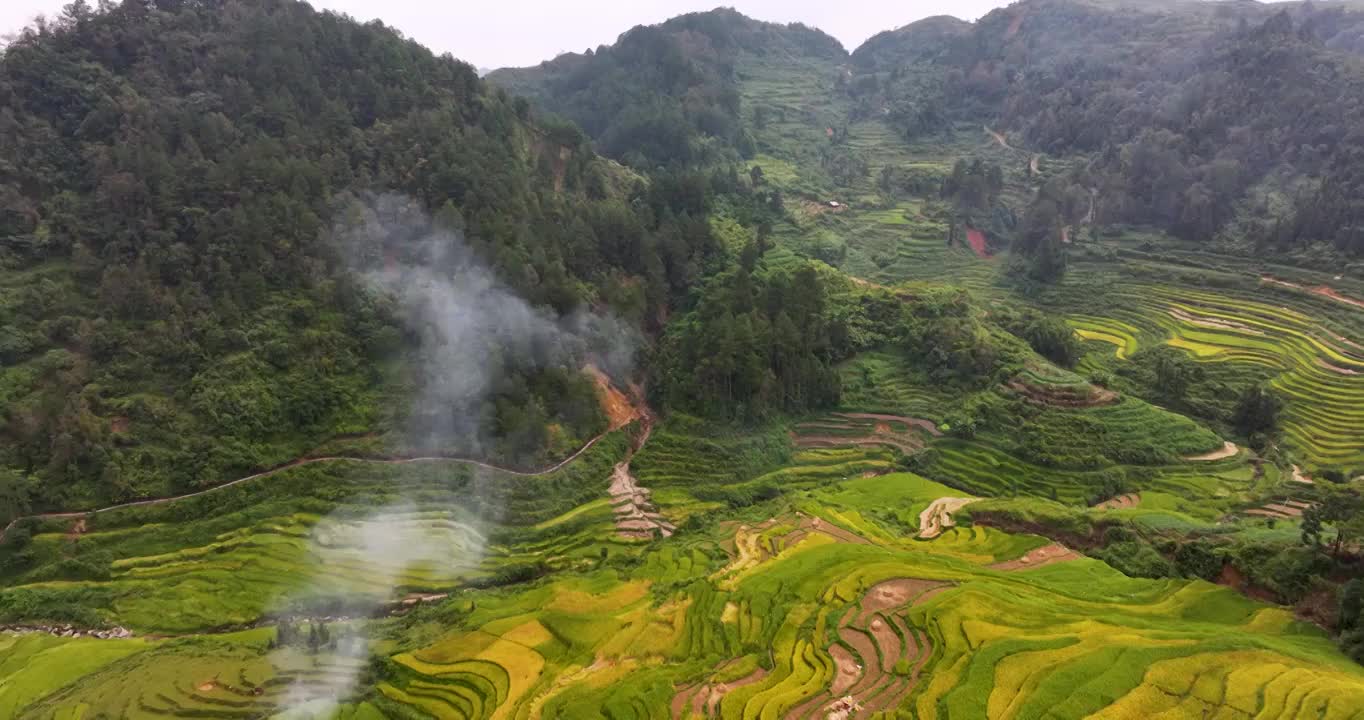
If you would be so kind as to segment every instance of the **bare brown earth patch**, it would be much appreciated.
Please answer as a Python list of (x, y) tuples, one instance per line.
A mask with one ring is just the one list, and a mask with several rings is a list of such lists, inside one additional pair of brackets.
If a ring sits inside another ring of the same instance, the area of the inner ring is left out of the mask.
[(1360, 309), (1364, 309), (1364, 301), (1343, 294), (1328, 286), (1322, 285), (1309, 288), (1301, 284), (1279, 279), (1269, 275), (1261, 275), (1261, 281), (1267, 283), (1295, 289), (1303, 291)]
[(1058, 543), (1053, 543), (1030, 551), (1021, 557), (1014, 560), (989, 565), (991, 569), (1006, 571), (1013, 571), (1041, 567), (1059, 562), (1074, 560), (1083, 557), (1078, 553)]
[(913, 578), (901, 578), (882, 582), (869, 589), (864, 595), (860, 605), (861, 611), (856, 622), (864, 624), (871, 615), (893, 608), (905, 606), (928, 591), (938, 588), (946, 587), (950, 584), (942, 581)]
[(641, 413), (637, 406), (622, 391), (617, 388), (606, 374), (593, 365), (587, 365), (585, 370), (593, 379), (597, 386), (602, 408), (608, 419), (612, 429), (620, 428), (641, 417)]
[(733, 681), (718, 683), (695, 683), (683, 686), (678, 690), (670, 704), (672, 720), (681, 720), (686, 717), (688, 708), (693, 715), (713, 717), (717, 714), (719, 704), (726, 694), (738, 688), (761, 681), (769, 674), (766, 669), (759, 668), (747, 676)]
[(950, 515), (960, 508), (976, 500), (976, 498), (943, 497), (935, 500), (920, 513), (919, 520), (920, 529), (917, 536), (922, 539), (931, 539), (937, 537), (946, 529), (956, 524)]
[(1254, 599), (1277, 604), (1277, 598), (1272, 591), (1251, 584), (1240, 570), (1230, 563), (1225, 563), (1215, 583), (1234, 589)]
[(652, 538), (656, 533), (668, 538), (677, 528), (659, 513), (652, 502), (651, 491), (638, 485), (627, 460), (617, 464), (614, 468), (608, 492), (610, 496), (618, 535), (625, 538), (638, 539)]
[(835, 696), (841, 696), (849, 689), (855, 685), (862, 675), (862, 668), (857, 662), (857, 658), (844, 646), (835, 644), (829, 647), (829, 652), (835, 664), (835, 676), (830, 685), (830, 693)]

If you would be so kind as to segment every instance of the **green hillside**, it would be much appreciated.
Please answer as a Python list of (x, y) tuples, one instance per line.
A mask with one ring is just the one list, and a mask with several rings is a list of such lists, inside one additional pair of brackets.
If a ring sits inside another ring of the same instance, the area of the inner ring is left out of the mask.
[(625, 31), (615, 44), (486, 77), (399, 35), (291, 0), (73, 5), (57, 21), (24, 31), (0, 59), (0, 718), (728, 718), (1114, 718), (1364, 718), (1364, 300), (1353, 190), (1364, 15), (1349, 5), (1025, 0), (970, 22), (937, 16), (879, 34), (851, 52), (817, 28), (760, 22), (724, 8)]

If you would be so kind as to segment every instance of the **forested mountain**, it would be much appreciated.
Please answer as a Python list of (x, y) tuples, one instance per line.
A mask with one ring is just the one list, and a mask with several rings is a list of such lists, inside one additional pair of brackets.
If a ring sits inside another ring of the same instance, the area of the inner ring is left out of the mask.
[[(551, 317), (608, 304), (630, 324), (655, 315), (715, 249), (707, 225), (673, 214), (679, 199), (648, 195), (639, 177), (595, 155), (575, 127), (534, 117), (528, 105), (484, 84), (470, 65), (431, 53), (377, 22), (365, 25), (288, 0), (201, 1), (71, 5), (58, 21), (24, 31), (0, 56), (0, 389), (3, 480), (39, 508), (120, 499), (216, 482), (297, 456), (337, 435), (402, 429), (404, 401), (417, 382), (410, 358), (422, 333), (363, 284), (334, 242), (338, 222), (366, 211), (365, 192), (396, 193), (408, 197), (404, 235), (375, 239), (392, 264), (404, 244), (437, 234), (467, 246), (506, 286)], [(563, 451), (603, 426), (590, 381), (570, 367), (542, 367), (507, 353), (501, 378), (479, 411), (499, 443), (490, 456), (520, 465)]]
[[(1364, 100), (1364, 63), (1357, 53), (1364, 12), (1344, 4), (1162, 3), (1113, 3), (1070, 0), (1031, 0), (992, 12), (971, 26), (935, 17), (874, 38), (852, 55), (857, 76), (849, 87), (867, 112), (879, 110), (907, 137), (917, 137), (969, 121), (1011, 133), (1020, 149), (1055, 155), (1083, 154), (1089, 161), (1061, 183), (1079, 194), (1096, 193), (1093, 223), (1151, 225), (1188, 240), (1244, 252), (1358, 256), (1364, 249), (1355, 149), (1361, 143), (1359, 120)], [(1078, 222), (1090, 209), (1080, 202), (1057, 225)], [(1065, 186), (1052, 190), (1055, 197), (1072, 191)]]
[(820, 31), (797, 24), (784, 26), (752, 20), (732, 10), (720, 10), (682, 15), (655, 26), (639, 26), (621, 35), (616, 43), (579, 54), (565, 54), (532, 68), (497, 70), (487, 79), (574, 121), (595, 140), (600, 151), (631, 166), (650, 169), (658, 165), (687, 165), (724, 160), (735, 152), (747, 159), (754, 154), (754, 139), (740, 121), (740, 98), (736, 82), (735, 61), (740, 54), (774, 55), (799, 54), (841, 59), (847, 54), (838, 41)]

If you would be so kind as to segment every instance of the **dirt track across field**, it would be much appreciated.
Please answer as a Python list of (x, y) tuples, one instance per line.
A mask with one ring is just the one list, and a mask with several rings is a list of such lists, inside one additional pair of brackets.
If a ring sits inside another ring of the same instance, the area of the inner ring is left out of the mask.
[(1240, 450), (1238, 446), (1229, 441), (1225, 441), (1223, 447), (1218, 450), (1203, 454), (1183, 457), (1187, 461), (1215, 461), (1235, 456)]
[(1321, 285), (1313, 287), (1308, 287), (1301, 284), (1279, 279), (1269, 275), (1261, 275), (1260, 280), (1267, 283), (1295, 289), (1333, 300), (1340, 303), (1364, 310), (1364, 301), (1343, 294), (1326, 285)]

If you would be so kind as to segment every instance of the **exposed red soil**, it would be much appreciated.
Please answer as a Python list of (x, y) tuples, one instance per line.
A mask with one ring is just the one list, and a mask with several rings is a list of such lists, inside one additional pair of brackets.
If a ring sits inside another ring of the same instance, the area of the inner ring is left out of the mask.
[(1058, 543), (1053, 543), (1042, 547), (1037, 548), (1014, 560), (989, 565), (991, 569), (1006, 571), (1024, 570), (1077, 559), (1084, 556)]
[(969, 246), (978, 257), (987, 259), (993, 257), (989, 253), (985, 234), (980, 230), (968, 226), (966, 229), (966, 234)]
[(855, 685), (862, 675), (862, 669), (854, 655), (847, 649), (841, 645), (836, 645), (829, 647), (829, 652), (835, 664), (835, 675), (829, 689), (830, 693), (835, 696), (841, 696), (849, 689)]
[[(839, 630), (839, 636), (853, 651), (860, 662), (847, 657), (845, 650), (839, 674), (846, 678), (861, 674), (860, 678), (850, 686), (844, 681), (832, 686), (822, 697), (829, 703), (824, 707), (825, 718), (848, 717), (857, 707), (872, 712), (895, 707), (914, 689), (923, 666), (931, 655), (931, 648), (923, 641), (926, 637), (916, 633), (894, 609), (915, 605), (954, 586), (945, 582), (912, 578), (897, 578), (877, 584), (864, 594), (858, 615)], [(908, 677), (892, 674), (901, 660), (911, 664), (912, 670)]]
[(641, 412), (634, 402), (615, 386), (607, 375), (598, 368), (592, 365), (586, 365), (585, 370), (593, 379), (597, 387), (603, 412), (607, 415), (611, 428), (615, 429), (624, 426), (641, 417)]
[(874, 641), (881, 650), (881, 669), (886, 673), (893, 672), (895, 663), (901, 658), (901, 641), (893, 626), (881, 617), (876, 615), (869, 624), (868, 629)]
[(1257, 587), (1248, 582), (1243, 573), (1232, 564), (1227, 562), (1223, 567), (1216, 581), (1217, 584), (1232, 588), (1254, 599), (1270, 603), (1277, 603), (1277, 597), (1269, 590)]
[(1282, 280), (1269, 275), (1262, 275), (1260, 281), (1304, 291), (1323, 297), (1360, 309), (1364, 309), (1364, 300), (1347, 296), (1325, 285), (1320, 285), (1309, 288), (1301, 284)]
[[(718, 711), (719, 704), (725, 695), (737, 688), (758, 682), (767, 676), (768, 670), (760, 668), (743, 678), (723, 683), (713, 683), (709, 684), (693, 683), (680, 687), (670, 703), (671, 717), (675, 720), (681, 720), (688, 715), (688, 708), (692, 715), (714, 717)], [(724, 668), (723, 663), (717, 670)]]
[(673, 698), (670, 703), (670, 715), (673, 720), (681, 720), (687, 716), (687, 709), (693, 696), (699, 687), (699, 683), (690, 683), (677, 688)]
[(900, 578), (879, 583), (868, 590), (863, 596), (860, 607), (860, 611), (855, 622), (862, 625), (873, 615), (892, 608), (903, 607), (930, 590), (946, 587), (950, 584), (942, 581), (913, 578)]
[(1346, 296), (1331, 288), (1323, 285), (1312, 288), (1310, 292), (1325, 297), (1362, 309), (1364, 309), (1364, 301), (1351, 297)]
[(1291, 479), (1296, 482), (1307, 484), (1314, 484), (1314, 480), (1303, 472), (1300, 467), (1293, 465)]
[(112, 433), (119, 434), (127, 433), (130, 428), (131, 422), (127, 416), (120, 415), (110, 419), (110, 429)]

